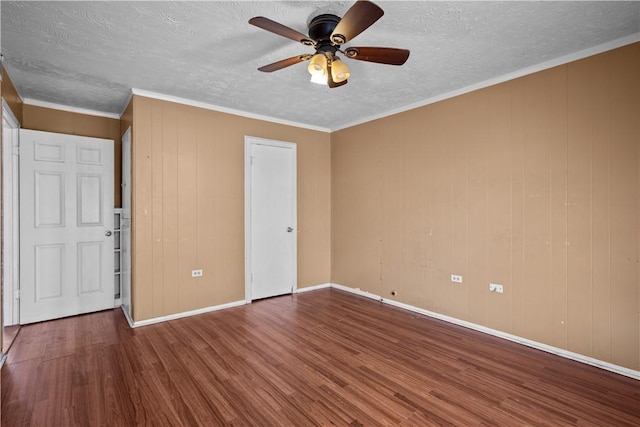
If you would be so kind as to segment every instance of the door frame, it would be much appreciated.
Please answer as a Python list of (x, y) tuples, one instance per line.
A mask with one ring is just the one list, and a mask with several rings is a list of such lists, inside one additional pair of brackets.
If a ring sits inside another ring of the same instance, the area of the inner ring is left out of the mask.
[(121, 255), (120, 292), (121, 306), (130, 324), (133, 324), (132, 317), (132, 277), (131, 248), (132, 244), (131, 237), (132, 230), (131, 226), (132, 204), (132, 164), (131, 160), (132, 148), (132, 128), (130, 125), (121, 137), (122, 149), (122, 174), (121, 181), (122, 193), (121, 242)]
[[(121, 190), (122, 194), (122, 212), (123, 218), (131, 219), (131, 174), (132, 127), (130, 125), (123, 134), (121, 138), (122, 152), (121, 160), (122, 164)], [(126, 186), (124, 176), (126, 175), (129, 179), (127, 180), (129, 184), (128, 187)]]
[[(245, 183), (245, 282), (245, 299), (246, 303), (252, 303), (252, 261), (251, 257), (252, 249), (251, 244), (252, 238), (251, 219), (252, 183), (251, 166), (251, 147), (254, 145), (260, 145), (291, 149), (294, 157), (293, 168), (293, 176), (297, 177), (297, 145), (295, 143), (273, 140), (250, 136), (245, 136), (245, 153), (244, 157)], [(297, 230), (297, 178), (293, 182), (292, 225), (293, 230)], [(297, 233), (293, 243), (293, 255), (294, 259), (292, 272), (294, 279), (292, 293), (297, 292)]]
[[(2, 180), (2, 202), (4, 206), (2, 212), (3, 237), (2, 242), (2, 273), (3, 277), (2, 290), (3, 326), (20, 325), (19, 310), (20, 269), (19, 258), (19, 250), (20, 246), (19, 235), (20, 220), (19, 209), (19, 134), (20, 124), (3, 97), (2, 97), (2, 118), (3, 122), (2, 131), (4, 136), (4, 123), (8, 124), (11, 136), (10, 140), (2, 139), (2, 164), (3, 176), (6, 170), (11, 174), (11, 181)], [(12, 234), (10, 239), (3, 238), (6, 230)]]

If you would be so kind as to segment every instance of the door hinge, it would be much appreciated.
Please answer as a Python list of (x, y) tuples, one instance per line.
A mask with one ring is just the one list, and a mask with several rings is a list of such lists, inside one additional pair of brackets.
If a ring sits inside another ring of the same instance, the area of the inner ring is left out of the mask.
[(18, 290), (16, 290), (14, 294), (14, 298), (15, 300), (19, 300), (20, 298), (20, 291)]
[(15, 156), (19, 156), (20, 153), (19, 146), (13, 146), (12, 149), (12, 154)]

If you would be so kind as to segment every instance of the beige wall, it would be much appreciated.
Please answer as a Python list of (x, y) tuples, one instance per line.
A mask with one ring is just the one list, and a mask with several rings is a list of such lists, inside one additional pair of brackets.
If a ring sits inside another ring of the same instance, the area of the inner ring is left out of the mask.
[(108, 139), (114, 140), (114, 207), (121, 207), (121, 145), (120, 120), (109, 118), (59, 110), (24, 104), (22, 108), (22, 127), (28, 129), (67, 134)]
[[(330, 213), (331, 205), (330, 134), (261, 121), (138, 96), (133, 97), (132, 181), (133, 318), (137, 321), (240, 300), (244, 300), (244, 135), (297, 143), (298, 168), (298, 288), (330, 281)], [(191, 278), (191, 269), (204, 269), (203, 278)]]
[(6, 70), (4, 70), (2, 84), (1, 82), (2, 90), (2, 97), (6, 100), (7, 104), (18, 121), (18, 122), (22, 123), (22, 101)]
[[(631, 368), (640, 369), (639, 203), (640, 199), (640, 44), (636, 44), (414, 110), (332, 134), (332, 281), (392, 298), (422, 308)], [(504, 294), (488, 293), (489, 282), (504, 284)], [(463, 275), (463, 284), (450, 283), (450, 274)]]

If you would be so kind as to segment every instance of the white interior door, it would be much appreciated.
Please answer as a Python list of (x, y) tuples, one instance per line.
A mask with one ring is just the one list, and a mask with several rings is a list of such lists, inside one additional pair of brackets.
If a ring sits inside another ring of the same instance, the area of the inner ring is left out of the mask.
[(248, 196), (247, 207), (248, 238), (247, 242), (247, 279), (250, 284), (247, 288), (247, 300), (252, 300), (290, 293), (297, 288), (296, 277), (297, 273), (296, 248), (297, 233), (296, 228), (296, 144), (279, 142), (247, 137), (246, 141), (247, 165), (247, 182), (250, 186), (246, 190)]
[(20, 302), (20, 323), (24, 324), (106, 309), (114, 307), (113, 186), (113, 141), (100, 139), (27, 130), (20, 130), (20, 275), (21, 279)]

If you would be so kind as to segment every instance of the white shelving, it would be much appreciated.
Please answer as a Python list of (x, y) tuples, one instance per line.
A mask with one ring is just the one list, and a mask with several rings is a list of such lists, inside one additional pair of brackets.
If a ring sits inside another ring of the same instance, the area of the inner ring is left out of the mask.
[(122, 279), (121, 275), (122, 257), (122, 208), (115, 208), (114, 211), (114, 285), (116, 306), (119, 306), (121, 302), (121, 289)]

